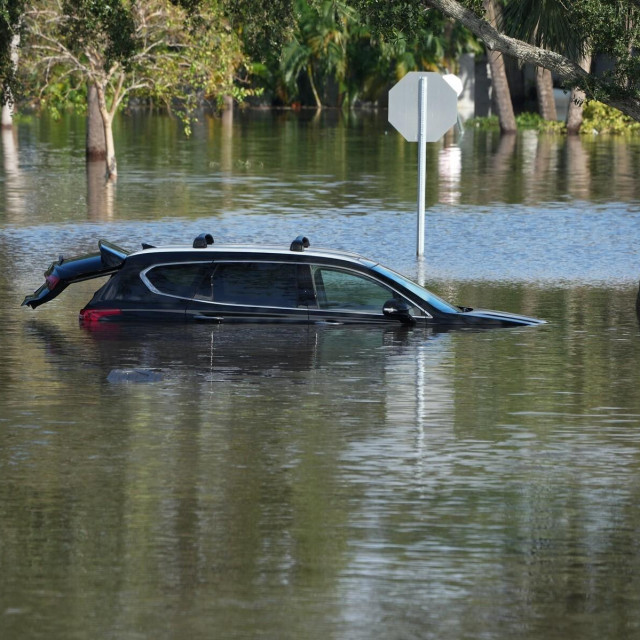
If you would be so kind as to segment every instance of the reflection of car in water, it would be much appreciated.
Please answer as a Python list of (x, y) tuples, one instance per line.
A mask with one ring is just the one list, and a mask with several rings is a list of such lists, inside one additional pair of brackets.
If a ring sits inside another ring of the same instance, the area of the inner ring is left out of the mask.
[(101, 239), (98, 253), (54, 262), (45, 273), (45, 283), (33, 294), (26, 297), (23, 304), (35, 308), (54, 298), (71, 283), (111, 275), (79, 314), (85, 323), (131, 320), (184, 320), (205, 323), (253, 322), (270, 323), (395, 324), (442, 327), (463, 327), (530, 326), (545, 322), (534, 318), (503, 312), (456, 307), (401, 275), (373, 261), (356, 254), (325, 249), (311, 250), (307, 238), (300, 236), (288, 247), (215, 245), (210, 234), (202, 234), (194, 240), (192, 247), (181, 246), (154, 247), (145, 243), (141, 251), (131, 253)]
[(440, 339), (446, 335), (429, 329), (416, 333), (399, 324), (382, 327), (361, 326), (345, 328), (322, 325), (261, 325), (250, 328), (239, 324), (193, 325), (178, 332), (172, 324), (108, 323), (91, 323), (68, 334), (59, 328), (48, 323), (34, 321), (26, 325), (26, 331), (44, 344), (48, 360), (59, 370), (76, 369), (80, 366), (91, 377), (91, 371), (95, 369), (97, 378), (106, 379), (112, 370), (127, 371), (141, 369), (159, 372), (166, 378), (177, 379), (197, 377), (221, 381), (251, 376), (295, 379), (295, 373), (322, 370), (335, 381), (336, 372), (343, 366), (350, 376), (381, 379), (388, 359), (425, 342)]

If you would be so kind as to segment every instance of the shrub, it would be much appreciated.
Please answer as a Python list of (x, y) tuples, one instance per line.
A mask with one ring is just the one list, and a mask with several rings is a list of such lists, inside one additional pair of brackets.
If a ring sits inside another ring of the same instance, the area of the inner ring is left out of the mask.
[(581, 129), (581, 133), (601, 133), (622, 134), (634, 132), (640, 132), (640, 123), (635, 121), (618, 110), (614, 108), (597, 101), (590, 101), (585, 104), (583, 115), (583, 123)]

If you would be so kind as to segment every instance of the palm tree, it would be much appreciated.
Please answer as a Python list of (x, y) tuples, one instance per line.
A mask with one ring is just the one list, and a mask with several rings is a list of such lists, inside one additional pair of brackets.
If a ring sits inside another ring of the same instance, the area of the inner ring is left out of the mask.
[[(503, 54), (497, 51), (489, 50), (488, 55), (493, 91), (494, 100), (498, 115), (500, 127), (502, 133), (514, 133), (517, 129), (510, 92), (505, 69)], [(498, 8), (495, 0), (482, 0), (486, 13), (487, 20), (495, 27), (498, 20)]]
[[(538, 46), (560, 52), (574, 60), (582, 60), (586, 54), (587, 44), (582, 34), (575, 26), (571, 13), (563, 0), (507, 0), (504, 12), (504, 24), (510, 35)], [(557, 116), (553, 97), (551, 72), (538, 66), (536, 70), (536, 82), (540, 115), (547, 120), (556, 120)], [(572, 117), (577, 115), (574, 109)]]
[(316, 108), (322, 108), (322, 98), (328, 82), (333, 81), (338, 88), (338, 105), (351, 106), (359, 96), (374, 100), (409, 71), (453, 69), (460, 53), (481, 50), (476, 40), (467, 29), (436, 12), (427, 12), (418, 24), (413, 25), (405, 31), (396, 30), (382, 34), (362, 19), (347, 0), (324, 0), (312, 4), (309, 0), (296, 0), (297, 24), (293, 37), (283, 50), (280, 63), (280, 71), (290, 91), (297, 92), (297, 83), (302, 76), (308, 81)]
[[(578, 88), (573, 88), (571, 92), (570, 100), (568, 108), (566, 123), (567, 127), (567, 133), (571, 135), (579, 134), (583, 119), (583, 105), (585, 101), (585, 92)], [(586, 53), (579, 64), (588, 72), (591, 65), (591, 54)]]
[(356, 11), (341, 0), (324, 0), (316, 10), (306, 0), (297, 0), (296, 7), (298, 18), (296, 31), (293, 38), (284, 48), (281, 60), (281, 68), (286, 83), (293, 88), (301, 73), (306, 74), (318, 109), (322, 109), (322, 101), (318, 87), (318, 83), (332, 76), (338, 83), (341, 99), (345, 93), (348, 64), (347, 48), (350, 36), (350, 30), (356, 23)]

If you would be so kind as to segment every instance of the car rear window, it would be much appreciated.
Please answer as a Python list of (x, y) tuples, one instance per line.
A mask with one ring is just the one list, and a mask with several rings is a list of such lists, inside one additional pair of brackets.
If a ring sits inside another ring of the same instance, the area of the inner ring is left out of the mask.
[(211, 266), (206, 263), (192, 263), (190, 264), (182, 264), (162, 265), (152, 268), (145, 272), (144, 276), (154, 289), (163, 294), (184, 298), (192, 298), (198, 286), (203, 279), (207, 270)]

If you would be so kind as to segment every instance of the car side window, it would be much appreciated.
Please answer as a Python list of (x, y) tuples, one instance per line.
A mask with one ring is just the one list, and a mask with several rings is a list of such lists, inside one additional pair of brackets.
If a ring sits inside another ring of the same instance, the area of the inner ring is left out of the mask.
[(313, 278), (319, 309), (326, 309), (382, 313), (385, 302), (392, 298), (397, 297), (392, 290), (366, 277), (354, 273), (333, 268), (321, 267), (312, 267)]
[(308, 272), (308, 266), (289, 263), (241, 262), (236, 263), (219, 263), (214, 269), (211, 275), (203, 280), (196, 294), (198, 300), (210, 300), (216, 303), (250, 306), (262, 306), (291, 308), (306, 307), (308, 303), (301, 287), (304, 271)]
[(204, 263), (190, 264), (183, 264), (163, 265), (152, 268), (145, 272), (144, 276), (154, 289), (163, 294), (189, 299), (193, 297), (199, 284), (202, 280), (207, 270), (210, 269), (210, 265)]

